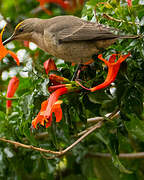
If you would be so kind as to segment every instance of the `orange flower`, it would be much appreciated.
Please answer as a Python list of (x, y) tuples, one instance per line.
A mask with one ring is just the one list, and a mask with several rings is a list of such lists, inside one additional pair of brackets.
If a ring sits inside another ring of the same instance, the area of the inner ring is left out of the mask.
[[(108, 67), (108, 73), (106, 78), (104, 82), (103, 83), (96, 86), (90, 89), (87, 88), (80, 84), (80, 82), (76, 81), (78, 85), (87, 90), (93, 92), (97, 90), (102, 89), (110, 85), (115, 79), (119, 70), (121, 62), (122, 63), (129, 55), (130, 57), (130, 53), (126, 55), (112, 54), (112, 56), (110, 56), (109, 61), (108, 61), (103, 58), (102, 59), (102, 54), (98, 55), (98, 58), (104, 62)], [(115, 61), (117, 56), (120, 56), (118, 60), (117, 61), (116, 63)]]
[(60, 5), (62, 8), (67, 9), (69, 5), (65, 2), (62, 0), (36, 0), (40, 2), (40, 5), (43, 10), (49, 15), (52, 15), (52, 12), (49, 10), (48, 10), (44, 7), (45, 3), (54, 3)]
[(49, 15), (52, 15), (52, 12), (49, 10), (48, 10), (44, 7), (45, 3), (54, 3), (59, 5), (64, 9), (68, 11), (73, 11), (73, 10), (81, 8), (84, 3), (84, 0), (78, 0), (80, 1), (74, 0), (36, 0), (40, 2), (40, 5), (43, 10)]
[[(7, 93), (6, 97), (8, 98), (12, 98), (14, 95), (19, 85), (19, 79), (17, 77), (13, 77), (9, 82), (7, 90)], [(6, 103), (6, 108), (9, 109), (11, 108), (12, 104), (12, 100), (7, 100)]]
[(54, 61), (55, 60), (49, 59), (43, 63), (45, 71), (46, 71), (46, 75), (47, 74), (52, 70), (57, 70), (57, 68)]
[[(130, 57), (130, 53), (126, 55), (112, 54), (112, 56), (110, 56), (109, 61), (106, 60), (102, 58), (102, 54), (98, 55), (98, 58), (104, 62), (108, 67), (108, 72), (107, 76), (105, 80), (102, 84), (98, 85), (97, 86), (90, 89), (91, 91), (92, 92), (106, 87), (110, 85), (115, 79), (119, 70), (121, 62), (122, 63), (129, 55)], [(118, 60), (117, 61), (116, 63), (115, 61), (117, 56), (120, 56)]]
[(49, 77), (49, 79), (52, 84), (52, 86), (48, 87), (49, 92), (51, 92), (63, 87), (67, 87), (67, 88), (71, 87), (71, 84), (61, 84), (64, 83), (70, 83), (70, 81), (66, 78), (53, 74), (50, 74)]
[(60, 121), (62, 118), (62, 110), (60, 104), (63, 102), (58, 100), (59, 96), (60, 96), (67, 93), (68, 91), (69, 90), (65, 87), (58, 89), (54, 92), (52, 93), (48, 99), (49, 100), (44, 101), (41, 105), (41, 109), (37, 116), (36, 117), (32, 122), (33, 127), (36, 128), (38, 123), (40, 123), (43, 127), (46, 121), (46, 128), (47, 128), (51, 125), (52, 121), (52, 114), (54, 113), (56, 118), (56, 122), (60, 122)]
[(19, 61), (19, 60), (14, 52), (11, 51), (6, 49), (3, 45), (2, 42), (2, 36), (5, 26), (4, 27), (0, 34), (0, 60), (2, 60), (2, 58), (3, 58), (9, 53), (15, 60), (18, 66), (20, 64)]

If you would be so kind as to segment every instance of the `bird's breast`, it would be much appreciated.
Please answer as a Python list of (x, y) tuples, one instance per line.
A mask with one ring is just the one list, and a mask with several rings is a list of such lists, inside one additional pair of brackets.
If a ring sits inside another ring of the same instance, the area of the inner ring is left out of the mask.
[(59, 43), (59, 39), (57, 38), (56, 34), (52, 33), (47, 31), (41, 39), (41, 40), (38, 41), (40, 42), (38, 45), (40, 48), (52, 55), (60, 59), (64, 59), (62, 60), (78, 63), (83, 63), (89, 61), (92, 57), (93, 55), (98, 53), (100, 49), (104, 49), (106, 48), (115, 42), (117, 40), (108, 40), (90, 41), (73, 41), (69, 42)]
[(57, 39), (56, 35), (52, 35), (50, 32), (48, 35), (48, 32), (45, 36), (44, 41), (44, 47), (45, 51), (54, 56), (58, 58), (63, 59), (63, 60), (72, 62), (79, 63), (85, 62), (91, 59), (92, 55), (98, 53), (98, 50), (95, 45), (94, 42), (90, 42), (80, 41), (82, 42), (77, 41), (64, 43), (59, 43), (58, 39)]

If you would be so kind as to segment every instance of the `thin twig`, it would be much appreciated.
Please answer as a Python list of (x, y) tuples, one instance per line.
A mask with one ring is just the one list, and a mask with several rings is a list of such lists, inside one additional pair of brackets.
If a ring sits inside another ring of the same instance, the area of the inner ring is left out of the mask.
[(101, 127), (102, 126), (102, 122), (104, 121), (101, 121), (99, 122), (95, 125), (82, 136), (71, 145), (69, 147), (62, 151), (63, 153), (63, 154), (70, 150), (81, 141), (95, 130)]
[(0, 98), (7, 100), (18, 100), (19, 98), (20, 97), (15, 97), (9, 98), (5, 96), (1, 96), (0, 94)]
[(99, 22), (98, 23), (98, 18), (96, 12), (96, 6), (94, 9), (94, 16), (96, 20), (97, 25)]
[(102, 117), (92, 117), (94, 118), (89, 118), (87, 119), (87, 123), (94, 123), (98, 122), (102, 120), (104, 120), (104, 118)]
[(15, 141), (4, 139), (6, 138), (0, 138), (0, 141), (6, 142), (14, 145), (17, 147), (21, 147), (27, 149), (29, 149), (37, 151), (51, 154), (55, 154), (56, 155), (61, 153), (59, 152), (48, 150), (41, 148), (40, 148), (30, 145), (23, 144)]
[[(122, 23), (120, 22), (125, 23), (132, 24), (133, 25), (135, 23), (131, 22), (122, 20), (114, 18), (109, 15), (105, 13), (104, 12), (103, 17), (109, 20), (115, 21), (118, 22)], [(140, 24), (135, 22), (136, 25), (140, 25)]]
[[(82, 135), (86, 133), (91, 129), (93, 128), (93, 125), (91, 126), (77, 134), (76, 137), (82, 136)], [(103, 117), (99, 117), (99, 120), (97, 117), (93, 119), (93, 122), (97, 123), (95, 122), (99, 123), (97, 122), (102, 121), (105, 119)], [(91, 120), (90, 122), (92, 122)]]
[[(118, 157), (120, 158), (131, 159), (140, 159), (144, 158), (144, 152), (139, 152), (135, 153), (120, 153)], [(91, 157), (106, 158), (111, 158), (112, 157), (111, 154), (107, 153), (97, 153), (93, 154), (89, 153), (85, 156), (87, 157)]]
[[(113, 112), (105, 115), (105, 117), (99, 117), (89, 118), (87, 119), (87, 123), (95, 123), (101, 121), (102, 121), (106, 118), (110, 119), (111, 121), (114, 117), (115, 118), (119, 117), (119, 110), (117, 110)], [(81, 132), (76, 135), (79, 136), (80, 136), (87, 132), (90, 128), (91, 130), (91, 127), (88, 127), (88, 128)]]

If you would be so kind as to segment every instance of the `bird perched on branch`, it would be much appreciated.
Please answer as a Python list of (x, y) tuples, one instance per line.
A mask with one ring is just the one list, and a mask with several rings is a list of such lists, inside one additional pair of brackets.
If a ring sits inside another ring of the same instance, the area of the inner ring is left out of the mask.
[(139, 36), (123, 36), (117, 35), (111, 32), (109, 28), (105, 27), (102, 25), (92, 22), (86, 21), (74, 16), (69, 16), (59, 16), (48, 19), (44, 19), (34, 18), (27, 19), (19, 23), (16, 27), (12, 36), (3, 42), (4, 45), (13, 40), (27, 40), (33, 42), (38, 45), (41, 49), (58, 58), (68, 61), (78, 63), (83, 63), (89, 61), (93, 55), (106, 48), (113, 44), (117, 39), (122, 38), (136, 38)]

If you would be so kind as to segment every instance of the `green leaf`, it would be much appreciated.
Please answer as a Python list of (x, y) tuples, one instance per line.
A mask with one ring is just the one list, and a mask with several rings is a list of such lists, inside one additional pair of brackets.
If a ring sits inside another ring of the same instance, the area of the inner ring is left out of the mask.
[(0, 111), (0, 119), (1, 121), (5, 119), (5, 115), (7, 115), (2, 111)]
[(111, 100), (111, 97), (104, 92), (104, 90), (98, 90), (98, 91), (91, 93), (88, 94), (89, 100), (94, 103), (97, 103), (102, 104), (103, 102), (103, 101), (107, 100)]
[(112, 156), (112, 161), (115, 167), (117, 167), (121, 172), (131, 174), (129, 173), (133, 173), (132, 172), (128, 170), (123, 166), (119, 160), (117, 155), (116, 155), (114, 147), (113, 149), (110, 144), (111, 144), (110, 140), (106, 137), (103, 136), (102, 133), (97, 133), (95, 134), (97, 138), (101, 140), (106, 146)]
[(144, 121), (140, 120), (135, 114), (129, 114), (131, 115), (127, 115), (130, 120), (131, 121), (126, 121), (124, 122), (128, 132), (133, 136), (134, 136), (139, 140), (143, 142), (144, 142)]

